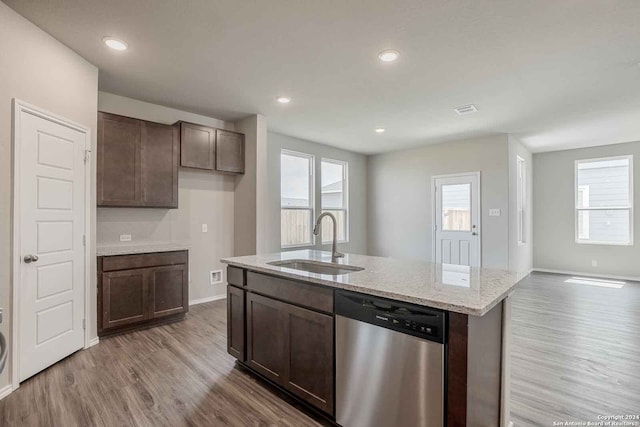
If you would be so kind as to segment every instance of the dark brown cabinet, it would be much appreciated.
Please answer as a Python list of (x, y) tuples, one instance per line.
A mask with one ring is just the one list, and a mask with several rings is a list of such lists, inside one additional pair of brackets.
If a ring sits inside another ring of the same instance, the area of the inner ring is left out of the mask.
[(244, 173), (244, 148), (245, 144), (244, 139), (244, 135), (239, 133), (218, 129), (216, 131), (216, 170), (221, 172), (236, 173)]
[(245, 148), (244, 135), (240, 133), (184, 122), (176, 123), (180, 128), (180, 165), (183, 167), (228, 173), (244, 174), (245, 154)]
[(215, 137), (216, 139), (215, 129), (207, 127), (184, 122), (180, 122), (180, 146), (181, 152), (180, 159), (180, 166), (185, 167), (209, 170), (213, 171), (215, 167)]
[(242, 289), (229, 285), (227, 288), (227, 302), (228, 306), (227, 317), (227, 330), (228, 352), (241, 361), (245, 361), (245, 338), (246, 334), (245, 323), (245, 293)]
[[(229, 286), (228, 310), (229, 352), (256, 372), (269, 379), (310, 404), (330, 414), (334, 413), (334, 316), (295, 305), (300, 293), (291, 289), (291, 281), (283, 280), (282, 287), (277, 284), (278, 278), (247, 272), (247, 290), (233, 286)], [(300, 283), (304, 292), (317, 292), (316, 296), (323, 298), (325, 291), (332, 295), (331, 290)], [(238, 347), (246, 330), (246, 356), (244, 360), (238, 356)]]
[(98, 112), (97, 175), (97, 205), (105, 207), (153, 207), (178, 208), (178, 175), (179, 133), (177, 128), (173, 126), (150, 122), (107, 113)]
[(182, 319), (188, 310), (188, 251), (177, 251), (173, 252), (98, 257), (98, 335), (102, 336), (137, 328)]
[(288, 358), (285, 372), (286, 386), (289, 390), (311, 404), (331, 414), (333, 410), (334, 383), (333, 379), (334, 371), (334, 317), (287, 304), (287, 311), (286, 328), (288, 340), (287, 354)]

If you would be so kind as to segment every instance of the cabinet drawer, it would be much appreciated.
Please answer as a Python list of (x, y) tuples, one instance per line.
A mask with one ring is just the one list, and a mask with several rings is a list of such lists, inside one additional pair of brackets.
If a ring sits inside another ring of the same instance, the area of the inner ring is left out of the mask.
[(297, 305), (329, 313), (333, 313), (333, 292), (331, 289), (312, 285), (296, 281), (247, 271), (247, 288), (252, 291), (284, 301), (290, 302)]
[(229, 266), (227, 269), (227, 280), (228, 284), (240, 287), (245, 287), (244, 270), (239, 268)]
[(142, 254), (128, 255), (120, 255), (103, 257), (102, 262), (102, 271), (106, 272), (111, 271), (161, 266), (184, 264), (188, 263), (188, 251), (182, 251), (166, 252)]

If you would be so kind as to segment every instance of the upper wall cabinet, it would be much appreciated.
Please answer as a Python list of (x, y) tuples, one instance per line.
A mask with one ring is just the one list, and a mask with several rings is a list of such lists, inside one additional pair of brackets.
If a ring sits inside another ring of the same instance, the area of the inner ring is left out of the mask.
[(240, 174), (244, 173), (244, 134), (183, 122), (179, 122), (180, 130), (180, 145), (181, 149), (180, 166), (185, 167), (220, 172)]
[(213, 171), (215, 166), (214, 162), (215, 142), (216, 135), (214, 129), (189, 123), (180, 122), (181, 152), (181, 157), (180, 165), (185, 167), (209, 170)]
[(97, 205), (104, 207), (143, 207), (178, 208), (179, 131), (177, 127), (130, 118), (107, 113), (99, 112), (98, 117), (97, 188)]

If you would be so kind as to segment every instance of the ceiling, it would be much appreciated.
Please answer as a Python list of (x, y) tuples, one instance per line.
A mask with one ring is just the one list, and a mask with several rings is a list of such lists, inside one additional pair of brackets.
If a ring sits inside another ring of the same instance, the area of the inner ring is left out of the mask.
[[(376, 153), (457, 139), (507, 132), (517, 134), (533, 152), (640, 140), (640, 2), (636, 0), (404, 0), (400, 1), (348, 0), (297, 1), (283, 0), (194, 0), (172, 1), (142, 0), (7, 0), (6, 3), (100, 68), (100, 90), (232, 121), (257, 112), (266, 115), (270, 130), (363, 153)], [(114, 36), (129, 43), (127, 52), (114, 52), (101, 43), (104, 36)], [(395, 63), (381, 63), (376, 54), (390, 48), (400, 50), (401, 56)], [(474, 103), (480, 111), (470, 116), (457, 116), (453, 107)], [(283, 106), (274, 100), (279, 94), (292, 97), (292, 103)], [(387, 128), (381, 135), (374, 132), (376, 127)]]

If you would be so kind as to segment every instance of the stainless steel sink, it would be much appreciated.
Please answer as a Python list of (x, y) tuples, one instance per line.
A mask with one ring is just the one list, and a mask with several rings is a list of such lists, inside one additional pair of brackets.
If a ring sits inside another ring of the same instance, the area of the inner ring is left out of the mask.
[(364, 268), (355, 266), (315, 261), (311, 261), (299, 259), (291, 259), (293, 260), (276, 261), (268, 263), (268, 264), (276, 266), (309, 272), (313, 273), (329, 275), (342, 275), (364, 270)]

